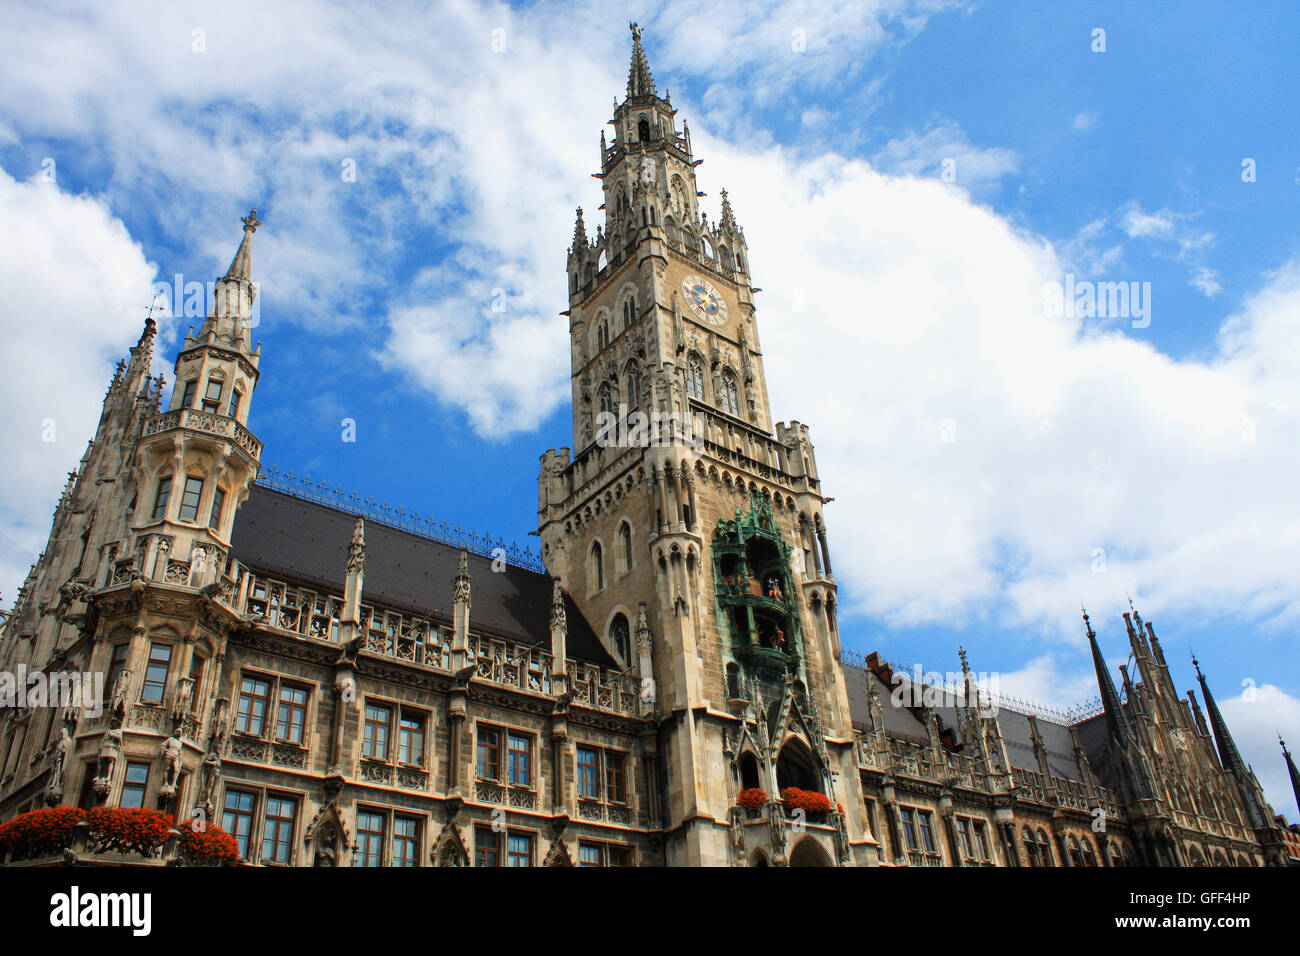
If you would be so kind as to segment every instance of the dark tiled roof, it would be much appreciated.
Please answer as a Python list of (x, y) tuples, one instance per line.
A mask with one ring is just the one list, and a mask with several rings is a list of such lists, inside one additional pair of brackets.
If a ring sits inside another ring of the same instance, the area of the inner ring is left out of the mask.
[[(356, 516), (255, 484), (237, 514), (232, 539), (233, 554), (242, 564), (273, 577), (342, 594), (348, 549)], [(362, 601), (406, 613), (414, 613), (446, 624), (452, 621), (451, 599), (460, 553), (456, 547), (366, 519), (366, 558)], [(507, 565), (504, 571), (492, 572), (490, 558), (470, 552), (468, 561), (472, 588), (470, 631), (512, 639), (530, 645), (549, 644), (552, 586), (548, 575)], [(603, 666), (616, 666), (575, 604), (566, 593), (569, 656)]]
[(906, 708), (892, 706), (891, 697), (892, 689), (873, 672), (844, 662), (843, 667), (850, 706), (850, 715), (855, 728), (862, 730), (869, 726), (869, 701), (868, 680), (876, 690), (882, 705), (886, 731), (889, 736), (920, 742), (928, 742), (929, 736), (923, 724)]
[[(869, 709), (867, 679), (875, 686), (883, 705), (886, 729), (889, 736), (924, 742), (929, 740), (924, 726), (909, 709), (890, 706), (890, 688), (874, 673), (844, 662), (843, 666), (850, 703), (851, 717), (855, 727), (863, 731), (868, 725)], [(1020, 713), (1000, 706), (997, 715), (1012, 767), (1038, 773), (1040, 769), (1034, 754), (1028, 718)], [(1067, 727), (1039, 717), (1038, 726), (1047, 753), (1048, 765), (1054, 775), (1075, 781), (1082, 780), (1073, 752), (1073, 743)], [(955, 707), (950, 703), (930, 707), (939, 717), (941, 728), (956, 731), (958, 725)], [(954, 701), (953, 695), (944, 692), (944, 701)], [(1089, 752), (1089, 759), (1096, 761), (1093, 753)]]

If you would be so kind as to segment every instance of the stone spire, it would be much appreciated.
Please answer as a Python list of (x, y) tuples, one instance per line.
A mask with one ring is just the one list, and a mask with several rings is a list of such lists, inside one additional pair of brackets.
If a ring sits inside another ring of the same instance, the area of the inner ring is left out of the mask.
[(227, 347), (233, 347), (246, 354), (253, 353), (249, 335), (252, 324), (252, 307), (257, 295), (257, 290), (252, 280), (251, 253), (252, 236), (261, 223), (254, 208), (248, 216), (242, 218), (244, 235), (226, 274), (217, 281), (211, 310), (196, 339), (187, 337), (183, 350), (187, 351), (199, 344), (216, 344)]
[(560, 577), (554, 577), (553, 582), (552, 604), (550, 626), (553, 689), (555, 693), (563, 693), (566, 688), (555, 683), (567, 676), (567, 615), (564, 595)]
[(1199, 662), (1193, 656), (1193, 662), (1205, 701), (1205, 707), (1218, 749), (1222, 766), (1240, 783), (1254, 826), (1268, 826), (1269, 820), (1261, 805), (1263, 793), (1257, 794), (1258, 784), (1242, 757), (1202, 673), (1199, 668)]
[(1089, 617), (1084, 609), (1082, 615), (1092, 654), (1108, 728), (1113, 738), (1127, 743), (1130, 737), (1130, 730), (1110, 673), (1099, 648), (1095, 633), (1091, 627)]
[(728, 197), (727, 189), (721, 189), (721, 212), (720, 227), (725, 231), (733, 233), (736, 232), (737, 228), (733, 210)]
[(573, 238), (572, 253), (580, 255), (587, 251), (589, 245), (585, 228), (582, 208), (578, 207), (576, 211), (576, 219)]
[(1281, 738), (1279, 733), (1279, 741), (1282, 748), (1290, 779), (1297, 805), (1300, 805), (1300, 771), (1298, 771), (1290, 753), (1287, 749), (1285, 743)]
[(254, 207), (250, 212), (249, 216), (240, 218), (244, 228), (244, 236), (232, 262), (224, 278), (228, 280), (240, 280), (251, 281), (251, 236), (261, 224), (257, 217), (257, 211)]
[(645, 96), (654, 96), (656, 92), (653, 80), (641, 42), (641, 31), (637, 23), (629, 23), (633, 38), (633, 46), (627, 88), (627, 94), (629, 98)]
[(342, 622), (360, 623), (360, 603), (362, 595), (365, 564), (364, 518), (357, 517), (348, 549), (343, 609), (340, 618)]

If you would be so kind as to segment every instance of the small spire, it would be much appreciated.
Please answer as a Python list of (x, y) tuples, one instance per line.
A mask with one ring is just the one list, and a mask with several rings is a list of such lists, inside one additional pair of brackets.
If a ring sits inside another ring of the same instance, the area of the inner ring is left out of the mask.
[(733, 210), (729, 201), (727, 190), (725, 188), (721, 190), (721, 225), (724, 230), (734, 232), (736, 227)]
[(588, 242), (586, 233), (582, 207), (578, 207), (576, 211), (576, 219), (573, 240), (573, 253), (580, 254), (586, 251), (588, 247)]
[(462, 604), (469, 608), (471, 595), (471, 585), (468, 566), (468, 551), (462, 548), (460, 552), (458, 571), (455, 580), (453, 595), (453, 604)]
[(360, 575), (364, 574), (365, 560), (364, 521), (363, 517), (357, 517), (349, 546), (347, 568), (347, 573), (351, 575), (355, 574)]
[(551, 630), (567, 630), (567, 615), (565, 606), (564, 595), (561, 585), (560, 578), (556, 577), (553, 581), (553, 588), (551, 622)]
[(638, 25), (634, 22), (629, 24), (633, 39), (633, 47), (627, 87), (627, 97), (653, 96), (656, 92), (653, 80), (641, 42), (642, 33)]
[(240, 218), (244, 228), (244, 236), (229, 269), (224, 278), (227, 279), (251, 281), (251, 237), (258, 227), (262, 224), (257, 215), (257, 211), (254, 207), (250, 212), (249, 216)]
[(1297, 805), (1300, 805), (1300, 774), (1292, 757), (1279, 733), (1279, 740), (1284, 756)]
[(964, 675), (969, 675), (970, 673), (966, 652), (963, 646), (959, 646), (959, 657), (961, 662), (962, 670)]

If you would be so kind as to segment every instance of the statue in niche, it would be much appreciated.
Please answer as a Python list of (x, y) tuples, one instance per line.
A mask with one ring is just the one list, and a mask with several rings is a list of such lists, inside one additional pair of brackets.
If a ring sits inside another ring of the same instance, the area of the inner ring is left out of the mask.
[(180, 757), (183, 747), (182, 742), (179, 737), (174, 734), (164, 740), (160, 745), (159, 752), (162, 757), (163, 769), (163, 784), (159, 792), (165, 797), (174, 796), (180, 772)]
[(337, 867), (337, 835), (332, 827), (326, 829), (319, 836), (314, 855), (313, 867)]

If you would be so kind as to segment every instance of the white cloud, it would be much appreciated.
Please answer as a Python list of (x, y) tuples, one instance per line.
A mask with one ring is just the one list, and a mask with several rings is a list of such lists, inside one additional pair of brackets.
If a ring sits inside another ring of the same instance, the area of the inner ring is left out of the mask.
[(88, 439), (94, 433), (101, 401), (125, 341), (134, 342), (142, 328), (155, 268), (105, 203), (94, 198), (71, 196), (47, 181), (18, 182), (0, 170), (0, 278), (4, 290), (6, 371), (0, 378), (0, 443), (6, 450), (5, 492), (0, 498), (0, 580), (5, 584), (2, 605), (11, 606), (15, 588), (46, 543), (51, 515), (69, 471), (77, 468)]
[(1297, 742), (1300, 738), (1300, 700), (1272, 684), (1265, 683), (1249, 688), (1244, 687), (1239, 695), (1216, 700), (1243, 757), (1252, 767), (1276, 812), (1285, 814), (1291, 823), (1300, 822), (1300, 808), (1297, 808), (1278, 739), (1279, 733), (1287, 740), (1294, 756)]
[(1200, 267), (1195, 272), (1191, 280), (1192, 284), (1208, 298), (1213, 298), (1223, 289), (1214, 270), (1207, 267)]
[(1076, 130), (1084, 132), (1090, 131), (1096, 127), (1100, 119), (1099, 114), (1095, 111), (1081, 112), (1075, 115), (1072, 121), (1072, 125)]
[(985, 187), (998, 182), (1004, 177), (1018, 170), (1019, 159), (1016, 151), (1000, 147), (978, 148), (969, 144), (964, 132), (955, 122), (945, 122), (931, 127), (922, 132), (911, 131), (900, 137), (893, 138), (875, 154), (871, 163), (878, 169), (901, 175), (938, 177), (945, 172), (950, 172), (949, 181), (963, 187)]

